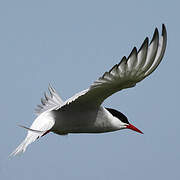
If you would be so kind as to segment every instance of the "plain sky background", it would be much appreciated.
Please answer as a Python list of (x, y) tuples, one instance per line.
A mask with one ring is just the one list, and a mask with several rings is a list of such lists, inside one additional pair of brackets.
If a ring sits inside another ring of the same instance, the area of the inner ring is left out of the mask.
[[(100, 0), (83, 1), (77, 0), (53, 0), (9, 1), (1, 0), (0, 5), (0, 106), (1, 119), (0, 134), (0, 179), (5, 180), (23, 179), (30, 180), (47, 180), (51, 179), (58, 180), (85, 180), (100, 179), (104, 180), (117, 179), (130, 180), (134, 179), (143, 180), (161, 179), (166, 180), (171, 179), (176, 180), (180, 179), (180, 137), (179, 133), (180, 125), (179, 112), (180, 74), (179, 70), (180, 64), (179, 54), (180, 50), (180, 5), (179, 1), (151, 0), (147, 1), (141, 0), (112, 1)], [(128, 116), (129, 121), (145, 133), (144, 135), (128, 130), (124, 130), (111, 133), (94, 135), (88, 134), (61, 136), (51, 133), (29, 146), (24, 155), (9, 159), (8, 155), (16, 148), (26, 135), (26, 130), (19, 128), (18, 124), (30, 126), (35, 117), (34, 109), (40, 100), (50, 81), (64, 100), (76, 93), (87, 88), (90, 84), (121, 59), (124, 55), (128, 56), (135, 45), (138, 49), (146, 36), (151, 37), (156, 26), (161, 31), (161, 23), (166, 24), (168, 35), (168, 45), (163, 61), (155, 72), (134, 88), (119, 92), (106, 100), (103, 105), (119, 110)]]

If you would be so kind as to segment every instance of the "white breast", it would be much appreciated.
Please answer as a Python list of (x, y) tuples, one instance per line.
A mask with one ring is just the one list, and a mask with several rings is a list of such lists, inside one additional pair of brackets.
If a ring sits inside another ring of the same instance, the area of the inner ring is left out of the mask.
[(94, 108), (90, 109), (85, 109), (81, 111), (68, 109), (62, 111), (54, 112), (55, 116), (55, 124), (52, 130), (54, 132), (58, 134), (77, 133), (100, 133), (112, 131), (119, 130), (119, 126), (118, 125), (119, 121), (118, 119), (113, 117), (104, 107), (100, 107), (97, 109)]

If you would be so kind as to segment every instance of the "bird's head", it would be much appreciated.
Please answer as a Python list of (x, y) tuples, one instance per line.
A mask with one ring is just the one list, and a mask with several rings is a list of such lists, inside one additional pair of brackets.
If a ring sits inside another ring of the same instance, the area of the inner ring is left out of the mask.
[(119, 126), (119, 129), (130, 129), (139, 133), (143, 134), (143, 132), (141, 131), (133, 125), (129, 123), (128, 119), (125, 115), (118, 111), (114, 109), (108, 108), (106, 108), (118, 121), (115, 122), (118, 122), (117, 126)]

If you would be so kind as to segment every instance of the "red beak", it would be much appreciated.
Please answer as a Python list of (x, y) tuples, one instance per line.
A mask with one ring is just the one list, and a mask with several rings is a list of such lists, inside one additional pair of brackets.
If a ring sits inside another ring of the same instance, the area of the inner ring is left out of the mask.
[(131, 124), (130, 124), (125, 128), (127, 128), (140, 133), (143, 134), (144, 134), (144, 133)]

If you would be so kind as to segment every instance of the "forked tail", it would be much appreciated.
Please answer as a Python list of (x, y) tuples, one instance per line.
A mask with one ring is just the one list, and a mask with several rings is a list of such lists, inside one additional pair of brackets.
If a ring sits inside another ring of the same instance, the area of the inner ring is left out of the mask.
[(51, 132), (50, 131), (54, 125), (55, 122), (53, 117), (52, 112), (44, 112), (39, 116), (37, 117), (30, 128), (24, 127), (26, 126), (20, 126), (22, 127), (28, 130), (28, 131), (27, 135), (25, 139), (10, 155), (11, 156), (15, 156), (20, 153), (25, 151), (28, 145), (30, 144), (40, 137), (41, 137), (49, 132)]

